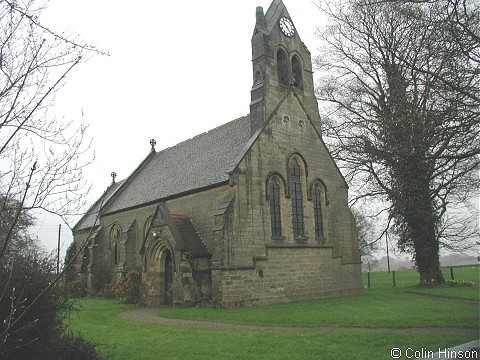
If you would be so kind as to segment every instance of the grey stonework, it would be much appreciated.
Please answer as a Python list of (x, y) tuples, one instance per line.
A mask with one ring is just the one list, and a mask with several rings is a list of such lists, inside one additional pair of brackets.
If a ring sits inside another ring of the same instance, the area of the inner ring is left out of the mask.
[[(152, 305), (168, 303), (184, 306), (205, 302), (224, 307), (263, 304), (358, 293), (362, 290), (361, 267), (355, 223), (347, 203), (347, 185), (321, 138), (321, 122), (315, 97), (310, 54), (296, 32), (290, 37), (283, 35), (279, 27), (280, 17), (290, 18), (282, 1), (274, 0), (264, 16), (262, 8), (257, 8), (257, 21), (252, 39), (253, 83), (251, 94), (250, 114), (167, 149), (157, 152), (154, 148), (128, 179), (111, 185), (74, 228), (74, 248), (79, 248), (90, 235), (90, 240), (83, 256), (79, 256), (72, 272), (87, 277), (90, 292), (96, 292), (130, 270), (142, 273), (142, 292), (145, 302)], [(271, 199), (269, 193), (269, 181), (274, 181), (280, 192), (278, 207), (278, 236), (272, 236)], [(303, 202), (300, 210), (292, 204), (290, 164), (293, 160), (298, 164), (300, 181), (297, 189)], [(303, 222), (303, 234), (294, 236), (293, 211), (301, 211)], [(314, 210), (314, 188), (320, 197)], [(315, 211), (322, 212), (315, 223)]]

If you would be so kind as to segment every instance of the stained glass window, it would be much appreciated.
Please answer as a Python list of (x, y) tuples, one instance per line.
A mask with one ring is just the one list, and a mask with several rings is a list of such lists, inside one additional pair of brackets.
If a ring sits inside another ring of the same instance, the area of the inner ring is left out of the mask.
[(290, 190), (292, 209), (292, 216), (293, 228), (294, 236), (300, 237), (304, 236), (304, 222), (303, 199), (301, 181), (301, 174), (300, 167), (298, 163), (294, 158), (290, 163), (289, 172)]
[(315, 234), (317, 238), (319, 238), (323, 237), (323, 228), (322, 205), (322, 196), (318, 182), (314, 185), (312, 197), (314, 210), (315, 233)]
[(271, 226), (272, 236), (277, 237), (282, 236), (281, 227), (280, 199), (280, 190), (279, 186), (274, 178), (272, 177), (269, 182), (269, 200), (270, 204)]

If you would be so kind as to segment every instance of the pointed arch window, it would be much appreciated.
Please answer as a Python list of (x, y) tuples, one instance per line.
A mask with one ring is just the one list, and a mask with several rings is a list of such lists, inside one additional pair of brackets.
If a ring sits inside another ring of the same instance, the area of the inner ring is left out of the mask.
[(119, 262), (118, 245), (116, 240), (113, 244), (113, 251), (112, 249), (113, 257), (113, 263), (116, 265), (118, 265)]
[(275, 177), (272, 177), (269, 182), (268, 188), (269, 198), (270, 211), (271, 223), (271, 227), (272, 237), (282, 237), (281, 222), (281, 215), (280, 192), (280, 187)]
[(111, 257), (113, 264), (117, 265), (119, 264), (120, 256), (120, 246), (119, 246), (121, 238), (122, 230), (119, 225), (114, 225), (110, 231)]
[(293, 230), (294, 236), (298, 237), (302, 237), (305, 235), (304, 226), (304, 220), (303, 199), (301, 179), (301, 170), (299, 165), (296, 159), (291, 159), (289, 167), (289, 178), (290, 192), (292, 208), (292, 216)]
[(88, 246), (85, 246), (84, 250), (83, 251), (83, 255), (81, 267), (81, 272), (85, 272), (88, 270), (88, 266), (90, 261), (90, 251)]
[(293, 84), (296, 88), (301, 89), (303, 88), (303, 84), (302, 67), (301, 62), (298, 56), (295, 54), (292, 58), (292, 80)]
[(323, 219), (322, 208), (323, 198), (319, 183), (315, 183), (313, 188), (312, 197), (314, 212), (315, 235), (317, 239), (322, 238), (324, 234), (323, 225)]
[(281, 48), (277, 52), (277, 66), (278, 80), (281, 84), (288, 85), (288, 72), (287, 57), (285, 53)]

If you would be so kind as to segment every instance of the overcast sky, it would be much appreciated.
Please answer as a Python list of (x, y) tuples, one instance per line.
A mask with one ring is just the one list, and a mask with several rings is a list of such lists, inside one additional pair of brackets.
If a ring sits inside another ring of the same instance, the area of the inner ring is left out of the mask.
[[(56, 31), (70, 34), (109, 53), (110, 56), (95, 55), (75, 69), (57, 96), (53, 112), (68, 119), (89, 124), (89, 135), (93, 140), (93, 148), (96, 154), (94, 163), (86, 170), (85, 177), (93, 184), (87, 205), (92, 204), (111, 182), (110, 172), (116, 172), (119, 180), (126, 178), (150, 151), (150, 139), (155, 138), (157, 151), (168, 147), (234, 119), (248, 114), (252, 80), (251, 57), (251, 37), (254, 28), (256, 7), (261, 5), (266, 13), (271, 0), (222, 1), (218, 0), (150, 1), (94, 0), (50, 0), (41, 23)], [(317, 26), (322, 26), (321, 13), (311, 0), (284, 0), (297, 32), (314, 56), (318, 43), (314, 35)], [(56, 248), (59, 220), (42, 216), (34, 230), (44, 245), (51, 249)], [(71, 241), (71, 233), (64, 225), (61, 238), (63, 254)]]

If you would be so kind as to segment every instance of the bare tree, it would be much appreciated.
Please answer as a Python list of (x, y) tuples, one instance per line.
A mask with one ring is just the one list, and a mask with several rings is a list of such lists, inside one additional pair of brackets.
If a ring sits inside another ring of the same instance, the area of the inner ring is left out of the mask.
[(373, 220), (367, 213), (366, 209), (362, 207), (352, 207), (351, 210), (356, 222), (358, 237), (359, 248), (363, 267), (369, 271), (373, 268), (378, 265), (378, 261), (376, 258), (375, 254), (379, 249), (379, 244), (378, 244), (375, 226)]
[[(326, 1), (319, 5), (331, 19), (331, 25), (320, 35), (326, 45), (316, 62), (322, 75), (318, 95), (329, 114), (324, 122), (324, 132), (335, 156), (345, 170), (347, 179), (359, 193), (355, 199), (376, 198), (387, 204), (388, 216), (398, 237), (400, 249), (413, 253), (421, 281), (440, 283), (444, 281), (439, 268), (439, 246), (461, 249), (470, 245), (465, 241), (477, 231), (475, 222), (467, 223), (446, 211), (454, 204), (463, 204), (479, 186), (478, 171), (480, 164), (479, 121), (480, 65), (478, 61), (478, 42), (480, 10), (467, 0), (463, 1), (461, 11), (452, 9), (452, 0), (425, 2), (401, 2), (397, 1), (351, 0), (332, 4)], [(463, 232), (458, 232), (461, 223)]]
[[(42, 285), (34, 288), (24, 279), (13, 276), (21, 255), (25, 259), (38, 257), (36, 253), (18, 254), (20, 247), (29, 249), (29, 244), (19, 244), (19, 236), (25, 235), (26, 228), (33, 219), (30, 212), (36, 208), (60, 216), (67, 224), (72, 215), (78, 215), (89, 187), (82, 175), (83, 168), (93, 161), (94, 155), (86, 135), (87, 126), (83, 124), (77, 125), (72, 121), (59, 120), (51, 115), (51, 108), (56, 93), (64, 83), (67, 76), (90, 55), (103, 53), (95, 48), (52, 30), (41, 22), (41, 13), (46, 3), (35, 0), (0, 0), (0, 218), (0, 271), (1, 275), (0, 296), (2, 319), (0, 326), (0, 353), (27, 346), (39, 339), (23, 337), (23, 331), (33, 327), (42, 314), (37, 312), (39, 303), (44, 303), (51, 295), (63, 272), (54, 277), (48, 273), (48, 267), (41, 267), (50, 278)], [(75, 255), (76, 257), (88, 244), (89, 238)], [(27, 285), (31, 292), (21, 292)], [(7, 310), (3, 307), (4, 303), (10, 304)], [(27, 281), (36, 282), (34, 276)]]
[[(26, 253), (33, 252), (39, 247), (38, 239), (32, 237), (29, 232), (29, 228), (35, 224), (36, 220), (31, 214), (25, 211), (17, 212), (20, 205), (18, 201), (14, 200), (6, 200), (0, 193), (0, 202), (5, 205), (2, 211), (2, 215), (0, 218), (0, 237), (4, 239), (8, 237), (7, 236), (11, 238), (11, 248), (18, 252), (22, 252)], [(15, 227), (12, 229), (11, 225), (15, 222), (15, 217), (18, 216)], [(7, 234), (10, 230), (13, 234), (7, 235)]]
[[(93, 160), (93, 153), (85, 136), (86, 124), (75, 125), (72, 121), (58, 120), (49, 113), (56, 91), (61, 88), (68, 74), (85, 59), (87, 54), (100, 53), (96, 49), (56, 33), (41, 23), (40, 15), (45, 3), (34, 0), (19, 1), (5, 0), (0, 2), (0, 192), (2, 196), (0, 200), (0, 211), (6, 211), (9, 204), (13, 201), (19, 202), (19, 213), (26, 210), (39, 209), (56, 214), (66, 221), (73, 215), (78, 213), (88, 188), (82, 176), (82, 169)], [(10, 231), (0, 238), (0, 256), (4, 255), (10, 243), (13, 230), (17, 222), (18, 216), (13, 218)]]

